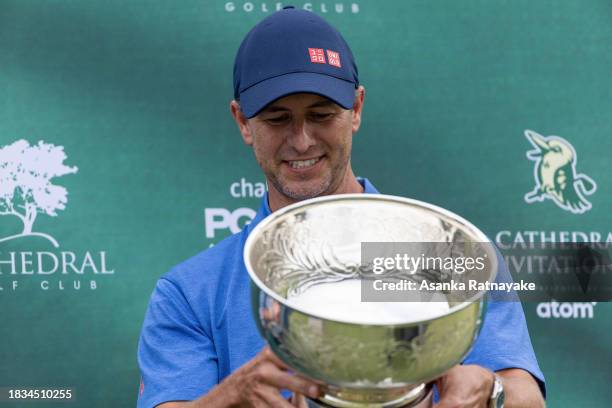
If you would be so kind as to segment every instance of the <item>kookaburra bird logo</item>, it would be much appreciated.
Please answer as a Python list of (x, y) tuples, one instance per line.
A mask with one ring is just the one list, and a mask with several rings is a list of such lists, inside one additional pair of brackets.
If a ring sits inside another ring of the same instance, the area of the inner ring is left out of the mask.
[(535, 149), (527, 152), (526, 157), (535, 162), (534, 175), (536, 185), (533, 191), (526, 194), (524, 198), (527, 203), (532, 203), (536, 201), (542, 201), (547, 198), (552, 200), (561, 208), (576, 214), (581, 214), (591, 209), (591, 204), (584, 196), (594, 194), (597, 187), (595, 182), (588, 175), (576, 172), (576, 154), (572, 145), (563, 138), (556, 136), (545, 137), (531, 130), (526, 130), (525, 135)]

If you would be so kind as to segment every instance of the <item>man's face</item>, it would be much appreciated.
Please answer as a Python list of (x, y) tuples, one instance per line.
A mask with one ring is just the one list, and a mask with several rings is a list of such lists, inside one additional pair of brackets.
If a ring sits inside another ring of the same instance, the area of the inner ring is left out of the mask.
[(359, 128), (362, 96), (359, 92), (355, 110), (346, 110), (328, 99), (319, 95), (302, 93), (290, 95), (274, 102), (252, 119), (244, 119), (244, 125), (240, 126), (245, 142), (253, 147), (257, 160), (272, 188), (282, 195), (286, 201), (292, 202), (337, 192), (352, 174), (349, 166), (353, 133)]

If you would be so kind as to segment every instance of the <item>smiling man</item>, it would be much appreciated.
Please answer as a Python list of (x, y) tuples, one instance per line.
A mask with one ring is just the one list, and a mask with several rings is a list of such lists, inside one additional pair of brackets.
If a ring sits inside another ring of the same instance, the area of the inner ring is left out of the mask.
[(272, 211), (297, 201), (324, 195), (346, 193), (363, 193), (363, 188), (355, 176), (350, 165), (350, 155), (352, 143), (352, 136), (359, 128), (364, 95), (363, 86), (356, 89), (353, 109), (349, 110), (343, 108), (325, 97), (315, 94), (299, 93), (283, 97), (267, 106), (251, 120), (247, 119), (237, 101), (232, 101), (231, 106), (232, 115), (238, 124), (245, 143), (252, 146), (257, 160), (265, 175), (269, 186), (269, 204)]
[[(251, 315), (249, 280), (242, 257), (245, 241), (254, 226), (273, 211), (298, 201), (324, 195), (347, 193), (378, 193), (367, 179), (358, 179), (353, 173), (350, 159), (353, 136), (360, 128), (365, 91), (359, 84), (357, 68), (352, 53), (341, 35), (321, 18), (310, 12), (287, 7), (263, 20), (246, 35), (237, 54), (234, 69), (234, 96), (230, 110), (245, 143), (251, 147), (270, 187), (254, 220), (241, 231), (180, 265), (161, 277), (151, 298), (140, 338), (138, 356), (142, 377), (138, 401), (138, 407), (276, 407), (307, 406), (303, 394), (316, 399), (322, 391), (318, 385), (294, 374), (264, 345)], [(494, 407), (543, 407), (544, 380), (533, 352), (520, 302), (490, 302), (480, 336), (464, 363), (451, 369), (436, 382), (440, 397), (438, 408), (463, 407), (477, 408)], [(283, 389), (294, 392), (289, 400), (282, 395)]]

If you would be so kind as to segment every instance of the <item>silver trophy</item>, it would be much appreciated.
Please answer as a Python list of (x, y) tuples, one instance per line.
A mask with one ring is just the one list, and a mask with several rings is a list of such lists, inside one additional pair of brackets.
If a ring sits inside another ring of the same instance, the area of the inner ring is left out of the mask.
[[(436, 317), (389, 324), (360, 323), (359, 315), (349, 319), (329, 319), (304, 308), (291, 307), (289, 299), (294, 295), (322, 283), (337, 282), (348, 279), (372, 279), (372, 266), (361, 261), (361, 242), (447, 243), (453, 247), (453, 256), (481, 254), (487, 260), (485, 270), (453, 277), (464, 280), (493, 281), (497, 270), (496, 252), (491, 245), (478, 245), (489, 242), (484, 234), (464, 219), (444, 209), (419, 201), (384, 195), (352, 194), (321, 197), (291, 205), (273, 213), (254, 228), (245, 245), (244, 260), (252, 282), (253, 308), (259, 330), (274, 352), (297, 373), (322, 384), (325, 395), (316, 401), (309, 400), (310, 407), (377, 407), (382, 408), (431, 406), (432, 382), (450, 368), (461, 362), (470, 350), (480, 327), (485, 291), (442, 292), (444, 302), (448, 302), (448, 311)], [(444, 271), (428, 269), (404, 276), (416, 282), (445, 280)]]

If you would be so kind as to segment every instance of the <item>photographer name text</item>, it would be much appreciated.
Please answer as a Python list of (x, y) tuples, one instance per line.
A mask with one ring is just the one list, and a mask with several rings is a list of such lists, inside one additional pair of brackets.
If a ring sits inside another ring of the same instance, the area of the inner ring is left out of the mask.
[(393, 282), (389, 282), (378, 278), (371, 283), (375, 291), (425, 291), (438, 292), (461, 291), (469, 290), (474, 291), (502, 291), (506, 292), (519, 291), (533, 291), (537, 289), (535, 283), (521, 280), (517, 282), (495, 282), (471, 280), (464, 282), (452, 280), (445, 282), (431, 282), (424, 280), (420, 282), (411, 281), (406, 279)]

